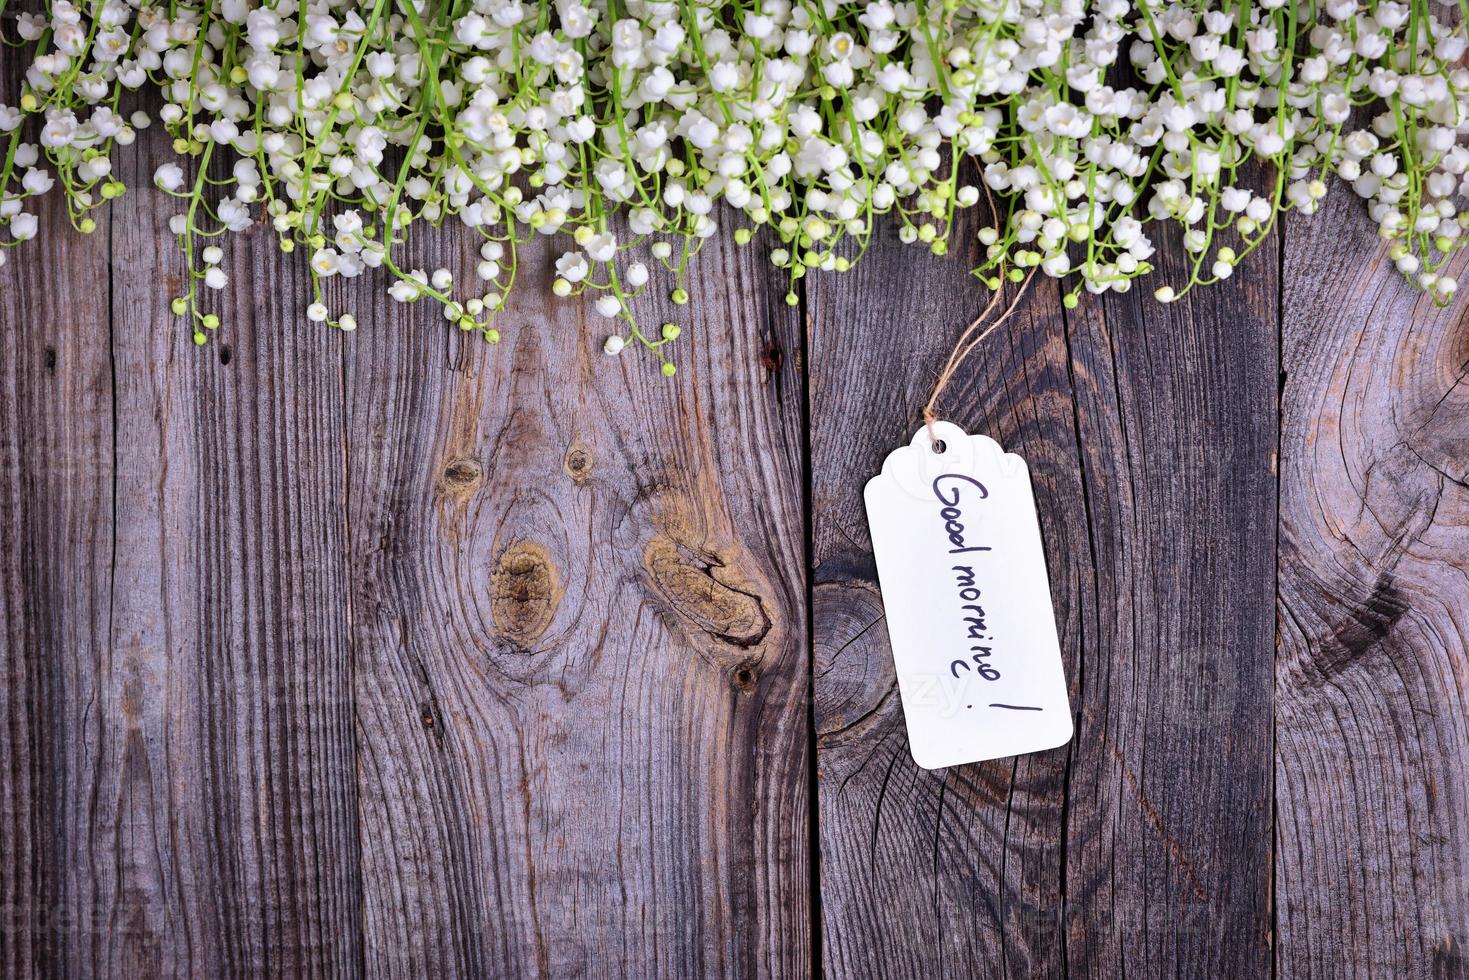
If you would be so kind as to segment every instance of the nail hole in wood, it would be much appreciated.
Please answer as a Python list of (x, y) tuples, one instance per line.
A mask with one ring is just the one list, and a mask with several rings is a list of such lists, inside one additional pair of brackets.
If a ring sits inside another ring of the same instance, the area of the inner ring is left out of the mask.
[(429, 700), (420, 704), (419, 718), (423, 729), (441, 748), (444, 742), (445, 731), (440, 721), (440, 712), (435, 698), (431, 694)]
[(771, 374), (778, 374), (783, 364), (784, 350), (772, 339), (766, 345), (761, 352), (760, 358), (762, 366)]

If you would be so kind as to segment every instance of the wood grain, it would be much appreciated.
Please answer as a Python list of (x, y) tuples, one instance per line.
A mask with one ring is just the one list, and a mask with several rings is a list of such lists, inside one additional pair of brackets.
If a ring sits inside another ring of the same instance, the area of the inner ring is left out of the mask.
[(115, 370), (117, 491), (111, 641), (100, 666), (104, 694), (94, 708), (105, 750), (96, 763), (97, 795), (110, 805), (93, 807), (85, 833), (105, 862), (92, 871), (97, 902), (133, 909), (135, 927), (121, 937), (101, 937), (77, 972), (197, 975), (314, 976), (346, 974), (360, 960), (353, 704), (347, 629), (341, 340), (295, 316), (305, 278), (263, 227), (227, 245), (230, 286), (210, 302), (226, 322), (208, 347), (195, 349), (186, 326), (166, 310), (188, 274), (166, 228), (167, 200), (148, 186), (168, 148), (151, 137), (124, 157), (123, 180), (134, 189), (114, 210), (113, 366)]
[(1469, 323), (1462, 304), (1438, 311), (1392, 269), (1355, 197), (1341, 193), (1314, 220), (1292, 220), (1287, 234), (1284, 314), (1277, 750), (1279, 968), (1284, 977), (1463, 977), (1469, 969), (1469, 646)]
[[(1084, 642), (1076, 752), (1067, 786), (1068, 967), (1085, 976), (1264, 976), (1270, 969), (1272, 826), (1271, 795), (1277, 416), (1278, 239), (1272, 236), (1237, 269), (1234, 278), (1162, 307), (1143, 289), (1068, 313), (1089, 544), (1096, 564), (1095, 621)], [(1157, 282), (1184, 282), (1183, 251), (1176, 242), (1162, 243)]]
[(909, 439), (939, 363), (981, 292), (958, 284), (973, 255), (944, 262), (886, 242), (846, 281), (816, 284), (811, 295), (816, 683), (825, 966), (830, 976), (1118, 975), (1257, 975), (1268, 966), (1271, 674), (1274, 500), (1276, 264), (1269, 252), (1252, 259), (1240, 284), (1163, 309), (1134, 295), (1063, 312), (1054, 285), (1041, 284), (1018, 318), (976, 353), (945, 397), (943, 414), (1027, 457), (1032, 469), (1077, 726), (1071, 747), (1022, 758), (931, 773), (916, 768), (907, 751), (859, 492), (887, 452)]
[[(860, 491), (889, 451), (910, 440), (922, 404), (967, 312), (984, 304), (983, 288), (965, 275), (972, 254), (938, 259), (889, 237), (879, 242), (854, 272), (809, 283), (815, 616), (814, 690), (820, 796), (821, 882), (825, 971), (832, 977), (992, 975), (1002, 968), (1038, 975), (1059, 972), (1062, 962), (1062, 816), (1068, 749), (944, 771), (921, 771), (909, 755)], [(992, 434), (1029, 458), (1048, 519), (1061, 499), (1079, 500), (1064, 338), (1054, 284), (1026, 302), (1017, 321), (974, 356), (946, 395), (940, 413)], [(1080, 580), (1076, 570), (1054, 561), (1067, 555), (1088, 563), (1085, 542), (1075, 538), (1068, 547), (1051, 547), (1053, 581), (1067, 590)], [(1068, 666), (1076, 662), (1079, 607), (1063, 592), (1058, 612)], [(1044, 529), (1048, 544), (1085, 526), (1047, 520)], [(967, 225), (959, 240), (974, 240)]]
[[(146, 186), (164, 146), (145, 140), (121, 171), (135, 193), (115, 207), (115, 253), (64, 234), (53, 214), (42, 242), (54, 266), (78, 271), (50, 294), (7, 288), (6, 324), (37, 321), (52, 331), (8, 329), (5, 515), (26, 531), (3, 553), (7, 683), (5, 900), (13, 918), (37, 919), (4, 948), (15, 975), (805, 975), (811, 963), (804, 486), (799, 316), (776, 296), (726, 287), (755, 278), (753, 253), (715, 243), (704, 256), (693, 317), (662, 300), (643, 303), (648, 323), (684, 314), (679, 378), (667, 382), (644, 360), (608, 361), (580, 306), (524, 292), (499, 350), (457, 336), (426, 308), (367, 307), (355, 345), (299, 316), (304, 279), (262, 227), (231, 244), (226, 328), (200, 351), (164, 308), (183, 280), (161, 196)], [(540, 248), (523, 274), (548, 283), (549, 251)], [(86, 928), (55, 928), (46, 917), (86, 911)]]
[[(681, 373), (670, 382), (630, 351), (614, 362), (599, 351), (607, 326), (584, 305), (522, 294), (500, 320), (505, 339), (499, 348), (445, 330), (439, 316), (375, 306), (347, 352), (351, 562), (359, 737), (367, 973), (377, 976), (801, 976), (809, 970), (807, 683), (800, 373), (783, 365), (799, 344), (799, 321), (770, 290), (723, 288), (723, 283), (760, 282), (751, 253), (720, 242), (706, 250), (690, 308), (645, 301), (639, 313), (652, 325), (680, 314), (685, 336), (673, 349)], [(549, 282), (550, 248), (520, 256), (528, 283)]]
[(69, 230), (63, 202), (54, 198), (27, 207), (40, 217), (46, 233), (18, 248), (5, 248), (7, 263), (0, 271), (0, 679), (0, 928), (0, 976), (20, 978), (54, 976), (68, 963), (73, 942), (106, 929), (106, 914), (79, 885), (77, 866), (90, 857), (82, 831), (95, 792), (97, 664), (107, 648), (113, 512), (112, 393), (108, 346), (106, 221), (91, 241)]
[[(354, 743), (347, 654), (341, 471), (341, 354), (338, 340), (285, 315), (276, 298), (304, 285), (258, 233), (232, 247), (228, 340), (198, 351), (165, 307), (182, 286), (183, 264), (166, 230), (167, 204), (148, 184), (162, 145), (147, 140), (124, 157), (118, 173), (135, 191), (117, 203), (93, 242), (82, 242), (53, 209), (36, 254), (5, 269), (8, 395), (2, 432), (7, 450), (6, 536), (7, 703), (7, 819), (19, 822), (6, 843), (29, 852), (6, 856), (7, 905), (34, 922), (7, 954), (49, 976), (311, 976), (347, 973), (359, 957)], [(51, 269), (45, 288), (33, 276)]]
[[(1426, 305), (1388, 270), (1355, 201), (1343, 194), (1255, 254), (1232, 281), (1165, 308), (1138, 293), (1063, 310), (1055, 283), (1037, 282), (1014, 324), (986, 342), (945, 395), (942, 413), (1025, 454), (1034, 477), (1078, 735), (1064, 750), (931, 774), (908, 757), (859, 489), (907, 437), (955, 333), (985, 294), (967, 277), (974, 245), (945, 260), (885, 238), (852, 274), (808, 279), (794, 311), (763, 253), (717, 235), (696, 263), (690, 307), (640, 299), (642, 321), (683, 323), (672, 381), (635, 356), (599, 353), (606, 325), (584, 304), (541, 295), (553, 249), (530, 249), (498, 349), (448, 328), (432, 308), (389, 304), (367, 282), (328, 289), (363, 325), (351, 338), (304, 321), (301, 262), (278, 255), (264, 226), (227, 243), (226, 327), (201, 351), (165, 308), (184, 276), (149, 175), (168, 151), (157, 130), (117, 159), (131, 191), (89, 240), (67, 230), (57, 197), (46, 203), (43, 233), (0, 270), (0, 967), (4, 977), (307, 976), (969, 977), (986, 976), (1462, 977), (1469, 973), (1469, 786), (1466, 530), (1469, 526), (1469, 320)], [(414, 265), (470, 268), (470, 243), (449, 233), (415, 245)], [(1179, 252), (1170, 244), (1159, 260), (1175, 280)]]

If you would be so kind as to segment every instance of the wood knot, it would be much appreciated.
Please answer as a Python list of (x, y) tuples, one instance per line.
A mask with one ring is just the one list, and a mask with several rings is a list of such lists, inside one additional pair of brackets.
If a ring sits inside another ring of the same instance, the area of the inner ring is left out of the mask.
[(750, 664), (742, 664), (733, 672), (732, 679), (733, 688), (742, 692), (749, 692), (757, 686), (758, 673)]
[(589, 476), (592, 469), (593, 459), (591, 452), (584, 446), (579, 444), (574, 444), (568, 449), (563, 462), (565, 472), (577, 483), (581, 483)]
[(521, 649), (528, 649), (550, 626), (564, 594), (557, 569), (545, 547), (531, 542), (515, 542), (501, 554), (491, 575), (492, 602), (491, 611), (496, 627), (512, 644)]
[(721, 579), (719, 574), (727, 565), (720, 556), (697, 556), (688, 552), (667, 537), (656, 536), (649, 542), (644, 555), (644, 564), (656, 588), (676, 613), (716, 639), (739, 648), (750, 648), (758, 645), (770, 631), (772, 623), (759, 596)]
[(441, 476), (441, 484), (445, 492), (454, 497), (465, 498), (473, 494), (478, 488), (482, 479), (482, 470), (478, 461), (470, 457), (459, 457), (449, 461)]
[(1334, 677), (1348, 666), (1373, 650), (1386, 638), (1409, 608), (1409, 603), (1397, 586), (1390, 570), (1384, 570), (1377, 576), (1371, 594), (1364, 600), (1349, 607), (1346, 621), (1333, 630), (1332, 637), (1335, 643), (1324, 646), (1317, 666), (1326, 678)]
[(875, 584), (865, 580), (840, 579), (816, 583), (812, 593), (813, 639), (813, 674), (822, 680), (814, 693), (813, 718), (818, 738), (831, 742), (849, 736), (858, 740), (870, 734), (874, 726), (901, 725), (895, 675), (882, 602)]
[(137, 676), (128, 676), (123, 685), (121, 703), (122, 713), (132, 727), (140, 719), (146, 699), (146, 688), (142, 679)]

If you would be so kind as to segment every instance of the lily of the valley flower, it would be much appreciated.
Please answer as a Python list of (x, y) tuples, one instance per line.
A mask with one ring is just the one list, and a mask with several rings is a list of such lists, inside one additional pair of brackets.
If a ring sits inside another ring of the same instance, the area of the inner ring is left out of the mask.
[[(688, 303), (688, 263), (724, 222), (739, 245), (761, 239), (792, 286), (812, 271), (847, 269), (864, 251), (884, 214), (901, 240), (944, 254), (957, 211), (994, 199), (996, 219), (980, 232), (979, 277), (993, 289), (1034, 269), (1068, 281), (1068, 304), (1082, 292), (1124, 292), (1151, 273), (1155, 243), (1168, 234), (1182, 241), (1189, 264), (1180, 280), (1154, 288), (1164, 302), (1231, 275), (1286, 211), (1313, 214), (1338, 175), (1362, 198), (1399, 271), (1443, 303), (1458, 289), (1443, 263), (1465, 243), (1469, 181), (1469, 70), (1461, 66), (1469, 41), (1464, 21), (1404, 2), (1269, 0), (1243, 5), (1214, 0), (958, 0), (942, 5), (893, 0), (612, 4), (611, 0), (485, 0), (441, 12), (402, 0), (96, 0), (51, 0), (15, 19), (14, 32), (34, 49), (19, 104), (0, 107), (0, 255), (39, 230), (30, 201), (61, 186), (76, 228), (93, 230), (92, 210), (126, 190), (113, 173), (112, 148), (130, 145), (152, 117), (118, 112), (125, 94), (151, 86), (176, 159), (157, 167), (152, 181), (175, 199), (167, 225), (183, 247), (191, 276), (171, 307), (189, 318), (199, 344), (220, 324), (199, 291), (224, 288), (220, 233), (272, 228), (282, 250), (306, 255), (313, 281), (309, 318), (352, 331), (357, 320), (326, 309), (320, 280), (384, 269), (395, 301), (431, 298), (455, 326), (499, 340), (493, 324), (519, 274), (518, 249), (537, 235), (570, 237), (550, 285), (557, 296), (589, 294), (599, 315), (618, 321), (608, 353), (636, 341), (663, 361), (680, 331), (642, 332), (632, 311), (660, 265), (674, 303)], [(399, 268), (408, 238), (451, 219), (482, 241), (471, 276)]]

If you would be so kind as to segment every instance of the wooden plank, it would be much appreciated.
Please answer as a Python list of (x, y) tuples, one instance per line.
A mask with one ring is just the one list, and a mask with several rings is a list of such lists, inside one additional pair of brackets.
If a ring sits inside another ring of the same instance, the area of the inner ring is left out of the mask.
[(907, 753), (859, 491), (886, 453), (910, 437), (935, 374), (968, 312), (982, 306), (983, 293), (962, 275), (976, 255), (943, 262), (886, 240), (845, 280), (816, 280), (811, 290), (815, 654), (824, 961), (832, 976), (1037, 975), (1073, 970), (1090, 975), (1257, 975), (1267, 964), (1274, 491), (1276, 268), (1272, 253), (1257, 255), (1235, 284), (1166, 309), (1132, 295), (1062, 313), (1055, 285), (1041, 282), (1019, 319), (977, 351), (945, 398), (943, 414), (1026, 455), (1032, 466), (1078, 733), (1071, 747), (1022, 758), (931, 773), (918, 770)]
[[(1070, 968), (1085, 975), (1256, 977), (1270, 970), (1271, 793), (1276, 498), (1279, 248), (1272, 236), (1224, 283), (1198, 290), (1181, 302), (1162, 307), (1143, 289), (1068, 314), (1092, 546), (1097, 570), (1097, 623), (1086, 644), (1078, 749), (1068, 788), (1068, 956)], [(1159, 254), (1159, 282), (1183, 282), (1183, 251), (1174, 244)]]
[[(815, 717), (819, 765), (823, 964), (828, 977), (995, 975), (1002, 967), (1042, 975), (1060, 970), (1063, 809), (1068, 750), (932, 773), (916, 767), (908, 752), (860, 491), (889, 452), (910, 439), (933, 381), (967, 312), (984, 305), (984, 289), (966, 274), (974, 255), (936, 259), (920, 248), (903, 246), (890, 228), (853, 272), (807, 280), (811, 319), (811, 404), (814, 560)], [(1082, 605), (1076, 588), (1090, 579), (1082, 520), (1054, 520), (1067, 500), (1080, 507), (1065, 341), (1054, 284), (1044, 282), (1016, 322), (974, 355), (943, 400), (942, 414), (1029, 456), (1042, 505), (1067, 665), (1077, 663)], [(971, 221), (959, 240), (974, 241)]]
[[(102, 656), (109, 614), (108, 573), (112, 543), (111, 373), (108, 353), (106, 221), (90, 241), (69, 229), (59, 189), (26, 207), (42, 219), (42, 234), (19, 248), (5, 248), (6, 265), (0, 271), (0, 568), (0, 872), (0, 974), (15, 978), (59, 975), (73, 936), (106, 928), (76, 889), (73, 868), (90, 856), (73, 832), (83, 823), (93, 789), (86, 770), (96, 694), (95, 664)], [(0, 101), (14, 102), (14, 85), (0, 85)], [(7, 64), (0, 80), (16, 83)]]
[[(614, 362), (599, 351), (606, 327), (585, 304), (547, 297), (552, 252), (544, 243), (522, 257), (521, 288), (500, 321), (505, 340), (497, 349), (450, 329), (427, 304), (404, 312), (379, 298), (358, 308), (362, 326), (347, 348), (351, 592), (357, 683), (367, 973), (374, 976), (796, 976), (810, 971), (807, 686), (799, 323), (752, 254), (716, 240), (697, 261), (692, 306), (640, 300), (644, 321), (683, 320), (676, 380), (630, 350)], [(455, 269), (473, 268), (468, 244), (457, 252), (440, 242)]]
[[(1275, 878), (1278, 909), (1277, 958), (1281, 977), (1463, 977), (1469, 970), (1469, 706), (1469, 375), (1469, 321), (1462, 301), (1440, 311), (1398, 275), (1384, 255), (1359, 199), (1338, 189), (1318, 217), (1291, 220), (1287, 233), (1284, 311), (1277, 755), (1279, 857)], [(1457, 259), (1454, 272), (1463, 279), (1466, 263)]]
[[(346, 617), (340, 341), (297, 315), (304, 276), (278, 254), (264, 228), (227, 244), (232, 283), (217, 299), (227, 322), (212, 345), (196, 350), (187, 327), (166, 310), (185, 273), (168, 229), (169, 201), (150, 187), (153, 168), (169, 156), (161, 126), (121, 156), (120, 175), (134, 191), (114, 205), (111, 364), (116, 424), (106, 447), (113, 471), (110, 556), (98, 564), (110, 616), (92, 627), (96, 653), (70, 652), (88, 685), (67, 690), (64, 708), (86, 721), (57, 746), (71, 820), (53, 830), (75, 858), (65, 866), (68, 905), (95, 915), (95, 926), (63, 937), (66, 973), (101, 976), (323, 976), (350, 973), (359, 957), (354, 739)], [(91, 330), (106, 343), (106, 307), (92, 304)]]

